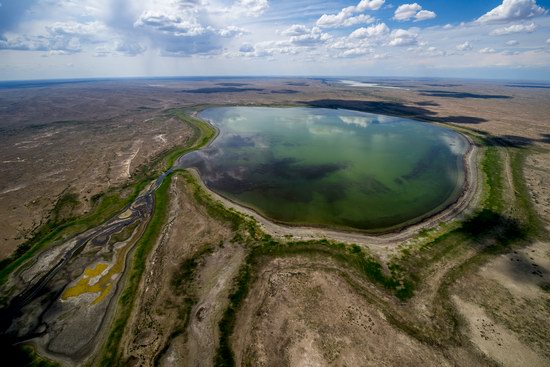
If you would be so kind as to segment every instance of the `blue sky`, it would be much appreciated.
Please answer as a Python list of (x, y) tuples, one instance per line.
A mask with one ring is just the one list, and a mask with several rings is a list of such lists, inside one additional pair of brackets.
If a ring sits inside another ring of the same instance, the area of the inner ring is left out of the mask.
[(314, 75), (448, 77), (494, 78), (550, 80), (550, 0), (421, 0), (415, 1), (373, 0), (341, 1), (277, 0), (0, 0), (0, 80), (96, 77), (223, 75)]

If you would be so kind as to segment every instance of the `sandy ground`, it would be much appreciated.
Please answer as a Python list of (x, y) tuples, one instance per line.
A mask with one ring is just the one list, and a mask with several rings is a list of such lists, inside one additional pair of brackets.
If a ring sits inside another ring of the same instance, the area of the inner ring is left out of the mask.
[(274, 366), (322, 366), (329, 365), (352, 366), (448, 366), (452, 365), (442, 354), (412, 338), (390, 324), (382, 312), (372, 305), (344, 280), (335, 264), (328, 260), (299, 257), (287, 257), (269, 261), (262, 269), (237, 317), (236, 331), (232, 338), (237, 365)]
[(455, 296), (454, 301), (461, 314), (467, 321), (472, 341), (480, 350), (503, 366), (510, 367), (520, 367), (524, 366), (539, 367), (547, 366), (550, 361), (546, 360), (538, 355), (530, 348), (520, 341), (516, 335), (515, 335), (502, 325), (494, 322), (485, 312), (482, 308), (472, 303), (466, 302)]
[(181, 365), (192, 366), (214, 366), (213, 357), (216, 353), (219, 339), (218, 324), (228, 303), (228, 298), (233, 279), (237, 273), (245, 255), (244, 249), (238, 245), (226, 244), (207, 258), (205, 264), (198, 277), (196, 285), (198, 292), (198, 301), (191, 311), (191, 318), (186, 331), (187, 342), (180, 358), (175, 354), (177, 347), (175, 346), (169, 350), (163, 364), (165, 366)]
[(524, 171), (526, 183), (531, 193), (531, 198), (534, 205), (541, 218), (545, 223), (548, 230), (550, 230), (550, 152), (542, 152), (544, 153), (535, 154), (528, 156), (525, 163)]
[(505, 366), (550, 366), (550, 341), (547, 334), (550, 329), (550, 293), (542, 287), (550, 285), (550, 243), (538, 242), (530, 246), (496, 258), (479, 269), (476, 273), (468, 275), (456, 285), (453, 299), (458, 310), (467, 322), (467, 332), (473, 344), (488, 356)]
[[(203, 208), (197, 206), (184, 187), (183, 179), (175, 175), (170, 189), (171, 207), (167, 224), (159, 241), (147, 264), (146, 274), (142, 282), (130, 322), (123, 339), (124, 356), (132, 365), (153, 366), (155, 356), (164, 348), (166, 351), (164, 360), (173, 361), (178, 365), (195, 365), (194, 360), (208, 361), (201, 353), (207, 349), (212, 357), (218, 339), (209, 337), (217, 334), (217, 324), (231, 284), (231, 280), (242, 260), (244, 253), (243, 248), (228, 243), (222, 247), (218, 246), (229, 236), (229, 229), (207, 215)], [(192, 310), (191, 326), (195, 332), (195, 339), (186, 338), (171, 337), (172, 332), (177, 328), (183, 318), (179, 313), (183, 299), (181, 294), (171, 287), (171, 281), (180, 264), (206, 246), (213, 246), (213, 251), (200, 266), (197, 284), (182, 285), (196, 290), (199, 305)], [(203, 322), (197, 320), (198, 306), (205, 309), (200, 312)]]

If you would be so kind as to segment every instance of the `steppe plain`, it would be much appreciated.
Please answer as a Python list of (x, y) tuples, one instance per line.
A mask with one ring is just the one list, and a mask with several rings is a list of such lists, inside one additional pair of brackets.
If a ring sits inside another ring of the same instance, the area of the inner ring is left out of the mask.
[[(550, 255), (548, 232), (550, 228), (550, 84), (522, 82), (424, 79), (364, 79), (379, 86), (354, 86), (333, 78), (198, 78), (184, 79), (63, 81), (47, 83), (4, 83), (0, 88), (0, 184), (1, 328), (3, 353), (19, 365), (174, 365), (207, 366), (216, 365), (313, 366), (319, 365), (544, 366), (550, 364)], [(192, 116), (207, 106), (306, 106), (348, 109), (396, 116), (445, 125), (468, 136), (476, 146), (467, 195), (449, 210), (396, 233), (374, 236), (277, 225), (206, 190), (195, 172), (177, 170), (169, 174), (153, 193), (151, 183), (186, 151), (202, 147), (215, 137), (212, 129)]]

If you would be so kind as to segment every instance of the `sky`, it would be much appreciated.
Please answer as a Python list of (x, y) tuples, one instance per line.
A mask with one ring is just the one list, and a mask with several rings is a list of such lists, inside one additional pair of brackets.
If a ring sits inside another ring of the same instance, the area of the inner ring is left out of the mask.
[(271, 76), (385, 76), (523, 79), (550, 80), (550, 0), (419, 0), (415, 2), (388, 0), (323, 1), (303, 0), (0, 0), (0, 80), (122, 77), (256, 75)]

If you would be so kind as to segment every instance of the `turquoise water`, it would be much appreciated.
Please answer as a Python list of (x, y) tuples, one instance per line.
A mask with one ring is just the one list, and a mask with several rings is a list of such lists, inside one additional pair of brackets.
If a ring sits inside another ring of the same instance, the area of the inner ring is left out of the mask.
[(464, 182), (463, 157), (468, 147), (467, 139), (451, 130), (421, 122), (400, 118), (352, 111), (314, 108), (224, 107), (206, 109), (198, 115), (209, 121), (219, 129), (219, 135), (208, 148), (185, 156), (180, 163), (183, 167), (195, 167), (208, 187), (232, 200), (250, 208), (275, 221), (299, 225), (325, 226), (334, 228), (379, 231), (414, 222), (443, 208), (456, 199), (460, 193)]

